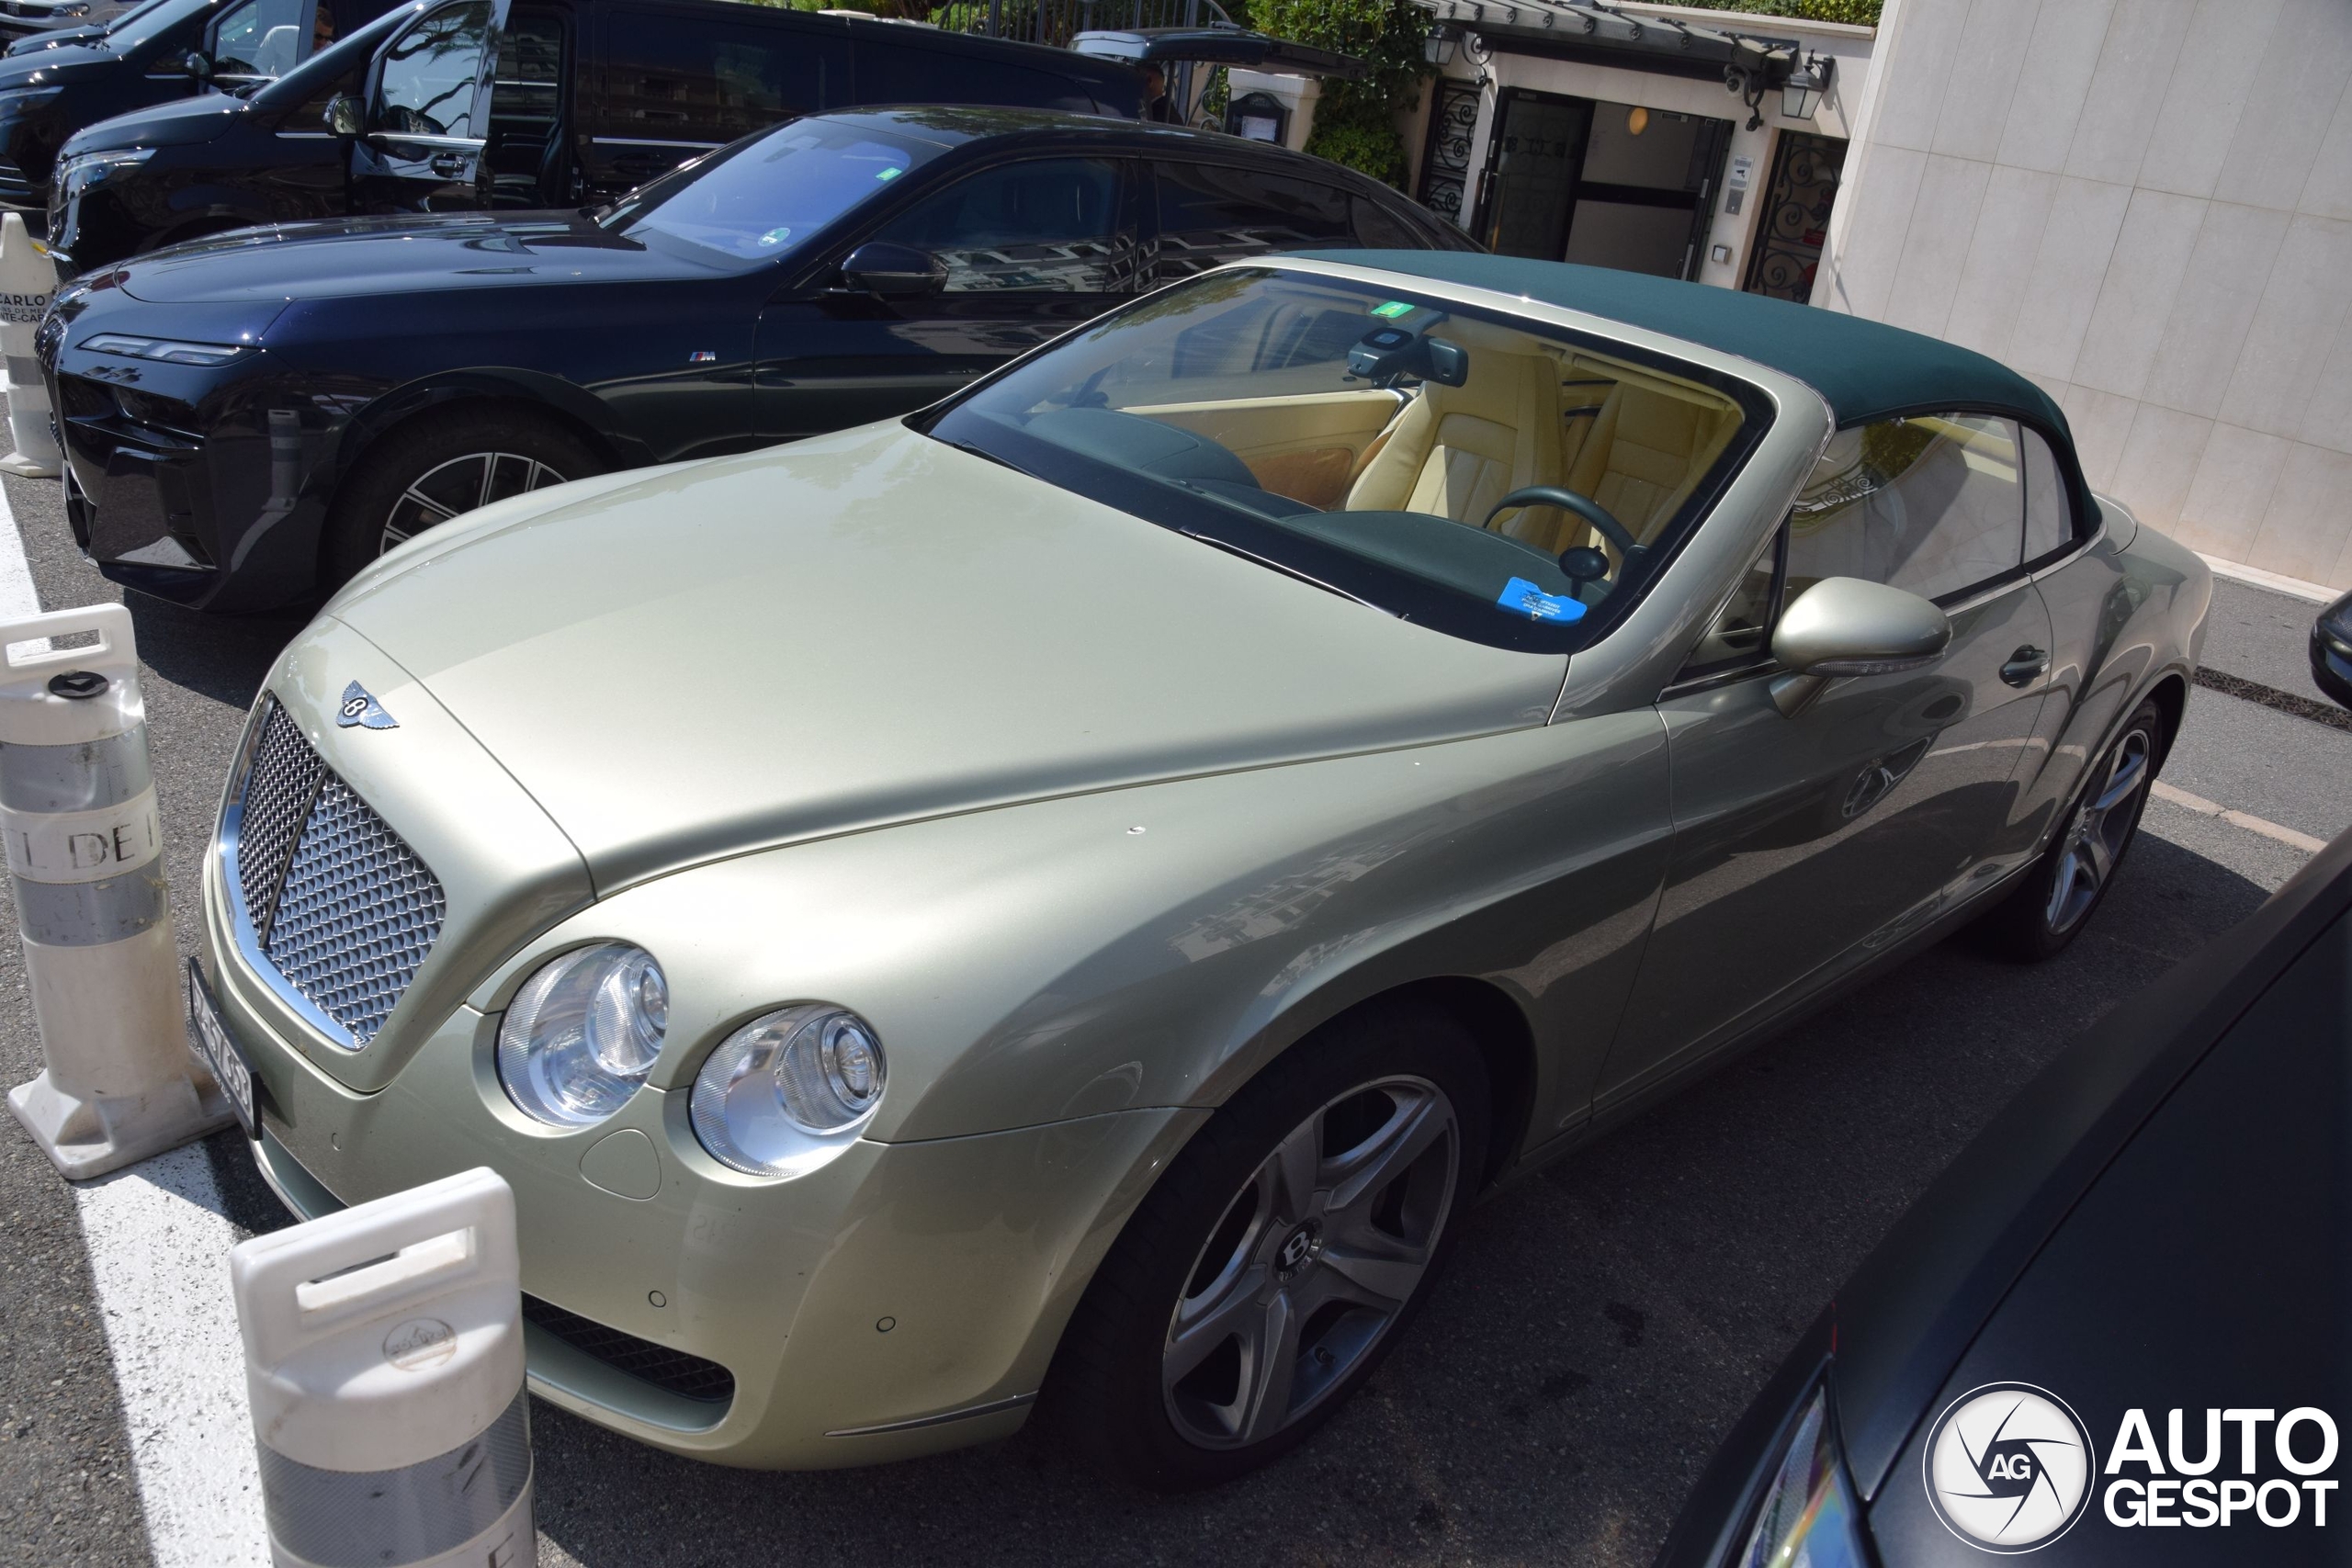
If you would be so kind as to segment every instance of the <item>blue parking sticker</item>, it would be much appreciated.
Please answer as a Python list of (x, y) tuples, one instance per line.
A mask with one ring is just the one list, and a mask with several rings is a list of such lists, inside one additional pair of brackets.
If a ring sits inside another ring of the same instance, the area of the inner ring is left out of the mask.
[(1497, 604), (1506, 610), (1522, 614), (1534, 620), (1565, 623), (1577, 621), (1586, 614), (1587, 606), (1573, 597), (1548, 593), (1528, 580), (1515, 577), (1510, 579), (1497, 600)]

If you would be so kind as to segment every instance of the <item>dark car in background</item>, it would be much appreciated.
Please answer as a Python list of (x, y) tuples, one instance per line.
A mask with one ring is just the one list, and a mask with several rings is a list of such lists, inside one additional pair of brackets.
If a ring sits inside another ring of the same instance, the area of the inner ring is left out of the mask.
[[(385, 12), (392, 0), (150, 0), (135, 6), (104, 6), (111, 20), (94, 10), (84, 20), (96, 24), (18, 41), (0, 62), (0, 208), (19, 209), (38, 230), (46, 217), (50, 182), (61, 150), (74, 133), (100, 121), (157, 106), (216, 116), (237, 107), (237, 96), (284, 73)], [(28, 18), (0, 16), (0, 26)]]
[(603, 211), (352, 220), (218, 237), (122, 264), (62, 289), (37, 340), (67, 448), (67, 510), (79, 544), (115, 581), (191, 605), (226, 610), (284, 606), (329, 589), (401, 540), (481, 503), (608, 469), (721, 454), (910, 412), (1140, 292), (1230, 260), (1306, 245), (1475, 250), (1458, 232), (1385, 186), (1335, 164), (1238, 138), (1053, 112), (967, 107), (901, 107), (814, 116), (742, 141)]
[(1062, 51), (865, 18), (706, 0), (413, 0), (247, 97), (209, 96), (119, 118), (73, 138), (51, 193), (50, 242), (64, 271), (84, 271), (152, 248), (240, 226), (359, 214), (561, 208), (615, 197), (692, 157), (799, 114), (866, 104), (967, 103), (1047, 108), (1138, 118), (1143, 79), (1133, 68)]
[[(1658, 1568), (1909, 1568), (2025, 1553), (2048, 1565), (2339, 1564), (2347, 1561), (2345, 1422), (2352, 1417), (2352, 833), (2325, 848), (2253, 916), (2093, 1027), (2000, 1113), (1867, 1258), (1722, 1445), (1657, 1560)], [(2329, 613), (2314, 633), (2314, 662), (2345, 632)], [(2352, 684), (2322, 686), (2352, 705)]]

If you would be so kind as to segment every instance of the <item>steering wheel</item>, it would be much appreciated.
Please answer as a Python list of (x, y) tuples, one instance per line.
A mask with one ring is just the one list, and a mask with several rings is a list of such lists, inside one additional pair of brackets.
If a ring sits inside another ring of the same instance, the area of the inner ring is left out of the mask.
[(1499, 500), (1490, 511), (1482, 526), (1491, 528), (1495, 519), (1509, 511), (1531, 505), (1544, 504), (1566, 510), (1586, 520), (1617, 547), (1621, 557), (1630, 561), (1642, 548), (1628, 530), (1604, 508), (1586, 495), (1559, 486), (1539, 485), (1514, 490)]

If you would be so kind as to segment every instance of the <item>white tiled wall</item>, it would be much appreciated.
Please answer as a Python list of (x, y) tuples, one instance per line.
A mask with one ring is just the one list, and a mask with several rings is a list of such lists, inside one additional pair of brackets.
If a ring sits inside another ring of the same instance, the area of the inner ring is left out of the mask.
[(1888, 0), (1876, 48), (1883, 85), (1859, 131), (1814, 303), (1871, 316), (1982, 350), (2034, 377), (2065, 409), (2090, 481), (2197, 549), (2289, 575), (2352, 588), (2352, 0)]

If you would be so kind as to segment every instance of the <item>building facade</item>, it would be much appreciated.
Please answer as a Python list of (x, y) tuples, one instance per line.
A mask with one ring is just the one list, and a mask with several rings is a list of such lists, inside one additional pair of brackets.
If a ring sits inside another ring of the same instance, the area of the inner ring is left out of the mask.
[[(1860, 313), (1984, 351), (2036, 378), (2064, 408), (2093, 485), (2211, 557), (2335, 588), (2352, 581), (2352, 0), (1888, 0), (1877, 30), (1677, 7), (1567, 0), (1424, 0), (1455, 43), (1409, 129), (1415, 194), (1499, 252), (1634, 267)], [(1726, 61), (1835, 61), (1825, 93), (1797, 118), (1778, 86), (1725, 88)]]
[(2345, 0), (1889, 0), (1880, 28), (1877, 73), (1857, 111), (1848, 188), (1834, 215), (1813, 301), (1947, 338), (2003, 359), (2038, 380), (2064, 408), (2093, 484), (2208, 556), (2335, 587), (2352, 587), (2352, 4)]

